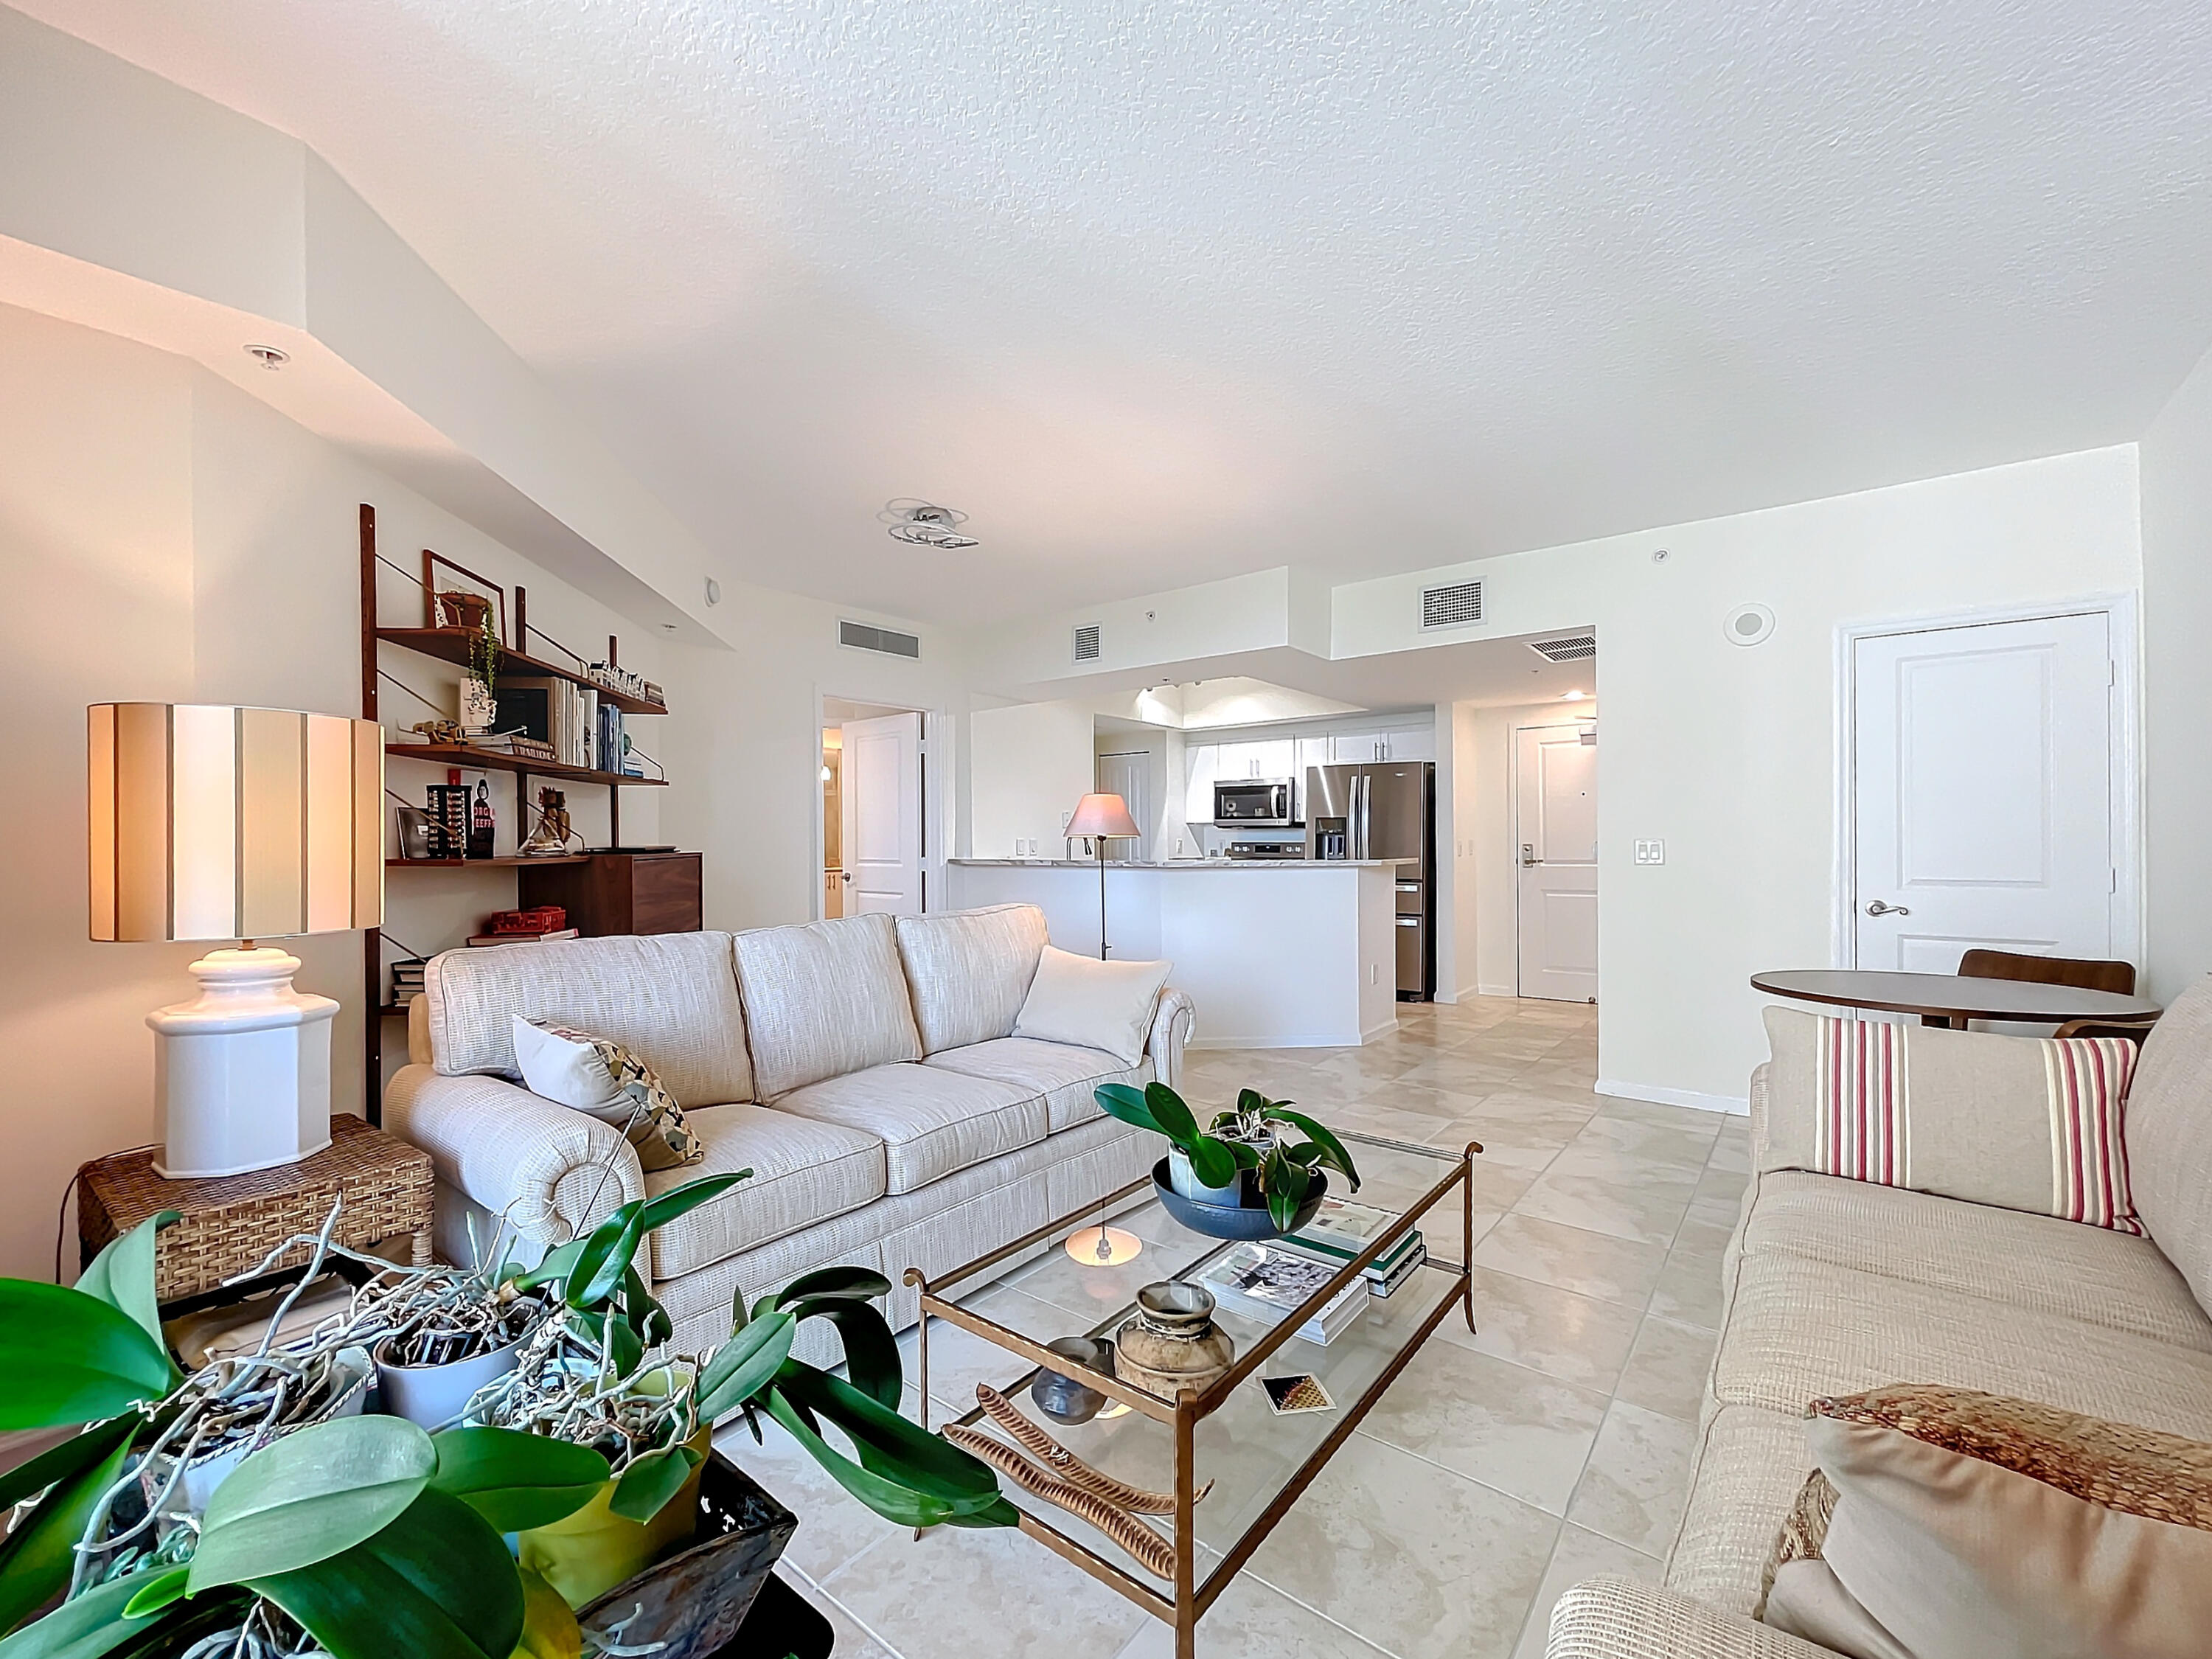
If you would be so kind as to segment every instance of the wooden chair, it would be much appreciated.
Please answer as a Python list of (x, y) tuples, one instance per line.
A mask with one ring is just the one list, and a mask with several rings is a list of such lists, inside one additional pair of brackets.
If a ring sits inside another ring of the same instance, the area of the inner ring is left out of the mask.
[(2125, 961), (2058, 958), (1976, 948), (1964, 952), (1956, 972), (1960, 976), (2051, 984), (2131, 995), (2135, 991), (2136, 969)]

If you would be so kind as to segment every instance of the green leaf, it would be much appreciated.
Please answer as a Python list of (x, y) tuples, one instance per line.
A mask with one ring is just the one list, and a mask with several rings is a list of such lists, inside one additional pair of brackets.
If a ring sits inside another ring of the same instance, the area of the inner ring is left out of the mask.
[(1359, 1178), (1350, 1155), (1338, 1138), (1328, 1129), (1308, 1115), (1287, 1109), (1289, 1103), (1280, 1103), (1269, 1107), (1267, 1116), (1289, 1123), (1323, 1149), (1322, 1163), (1344, 1175), (1355, 1193), (1359, 1187)]
[(1311, 1183), (1310, 1170), (1279, 1152), (1271, 1155), (1262, 1175), (1270, 1216), (1275, 1226), (1283, 1232), (1290, 1231)]
[(1231, 1144), (1206, 1135), (1198, 1135), (1183, 1149), (1197, 1180), (1208, 1188), (1224, 1188), (1237, 1179), (1242, 1162)]
[(798, 1361), (787, 1361), (771, 1391), (771, 1406), (778, 1397), (830, 1419), (848, 1435), (863, 1465), (872, 1472), (962, 1508), (972, 1507), (1000, 1491), (996, 1474), (988, 1465), (835, 1376)]
[(428, 1434), (402, 1418), (356, 1415), (304, 1428), (249, 1455), (215, 1492), (191, 1565), (191, 1591), (284, 1574), (329, 1559), (379, 1533), (410, 1508), (436, 1468), (437, 1455)]
[(1240, 1115), (1249, 1115), (1265, 1113), (1271, 1103), (1257, 1091), (1248, 1087), (1240, 1091), (1237, 1105), (1237, 1113)]
[(800, 1320), (818, 1316), (830, 1320), (839, 1332), (850, 1381), (861, 1392), (895, 1412), (898, 1409), (902, 1392), (902, 1365), (895, 1337), (884, 1314), (872, 1303), (836, 1298), (811, 1298), (789, 1308)]
[(537, 1267), (520, 1277), (515, 1282), (523, 1290), (534, 1289), (552, 1282), (565, 1280), (571, 1273), (589, 1238), (572, 1240), (548, 1253)]
[(564, 1300), (571, 1309), (587, 1310), (605, 1301), (620, 1283), (625, 1271), (630, 1268), (636, 1249), (643, 1236), (643, 1203), (634, 1200), (618, 1208), (588, 1235), (564, 1285)]
[[(157, 1232), (181, 1218), (178, 1211), (164, 1209), (106, 1246), (78, 1278), (75, 1289), (101, 1300), (130, 1317), (167, 1352), (155, 1293), (155, 1249)], [(182, 1378), (172, 1368), (172, 1387)]]
[(698, 1413), (702, 1421), (710, 1423), (730, 1413), (773, 1380), (789, 1353), (797, 1329), (797, 1315), (783, 1310), (771, 1310), (750, 1322), (714, 1352), (702, 1372), (697, 1388)]
[(1188, 1151), (1200, 1134), (1189, 1108), (1174, 1090), (1158, 1081), (1146, 1085), (1144, 1093), (1145, 1102), (1159, 1128), (1174, 1144)]
[(682, 1444), (653, 1451), (635, 1460), (620, 1476), (608, 1505), (611, 1512), (641, 1524), (648, 1523), (682, 1489), (692, 1472), (703, 1460), (702, 1455), (689, 1445)]
[(854, 1265), (840, 1265), (803, 1274), (789, 1282), (778, 1295), (778, 1304), (787, 1306), (803, 1299), (836, 1297), (868, 1299), (888, 1295), (892, 1288), (890, 1281), (880, 1273)]
[(447, 1430), (432, 1437), (437, 1462), (428, 1485), (460, 1499), (478, 1513), (496, 1533), (515, 1532), (551, 1524), (587, 1504), (611, 1475), (606, 1457), (590, 1448), (515, 1430), (491, 1427), (462, 1427)]
[(107, 1419), (138, 1402), (161, 1399), (169, 1391), (172, 1369), (166, 1350), (130, 1316), (96, 1297), (73, 1288), (0, 1278), (0, 1375), (8, 1380), (0, 1392), (0, 1431), (50, 1427)]
[(1227, 1147), (1237, 1167), (1241, 1170), (1260, 1168), (1263, 1159), (1261, 1149), (1243, 1141), (1229, 1141), (1222, 1143)]
[[(767, 1402), (770, 1413), (829, 1474), (854, 1498), (896, 1524), (922, 1528), (947, 1522), (963, 1512), (981, 1516), (989, 1513), (991, 1504), (1005, 1504), (1006, 1499), (995, 1493), (989, 1503), (963, 1507), (920, 1492), (858, 1465), (828, 1444), (811, 1425), (805, 1413), (785, 1398), (780, 1388), (770, 1391)], [(1002, 1522), (983, 1522), (987, 1524), (1018, 1524), (1018, 1520)]]
[(56, 1483), (106, 1459), (116, 1445), (130, 1439), (144, 1422), (134, 1413), (90, 1427), (0, 1475), (0, 1515)]
[(519, 1571), (524, 1594), (524, 1628), (512, 1659), (580, 1659), (583, 1638), (578, 1620), (563, 1597), (537, 1572), (525, 1566)]
[(468, 1504), (444, 1492), (426, 1487), (399, 1516), (372, 1536), (314, 1565), (253, 1580), (247, 1586), (283, 1608), (338, 1659), (509, 1659), (523, 1631), (523, 1589), (516, 1565), (499, 1536)]
[(603, 1316), (598, 1337), (613, 1375), (626, 1377), (638, 1368), (643, 1359), (644, 1347), (639, 1335), (611, 1307)]
[(139, 1571), (89, 1589), (83, 1595), (65, 1602), (46, 1617), (0, 1640), (0, 1659), (94, 1659), (153, 1629), (160, 1620), (160, 1613), (131, 1618), (125, 1609), (158, 1574)]
[(1114, 1118), (1152, 1132), (1165, 1134), (1167, 1131), (1155, 1117), (1147, 1104), (1143, 1092), (1129, 1085), (1115, 1084), (1099, 1086), (1094, 1092), (1094, 1099), (1103, 1110)]
[(111, 1443), (106, 1456), (54, 1486), (8, 1536), (0, 1551), (0, 1630), (12, 1630), (65, 1588), (71, 1578), (75, 1546), (82, 1538), (99, 1500), (120, 1477), (130, 1449), (128, 1435)]
[(141, 1618), (162, 1609), (184, 1598), (188, 1591), (189, 1567), (181, 1565), (167, 1569), (155, 1576), (132, 1596), (123, 1610), (126, 1618)]
[(753, 1172), (749, 1167), (738, 1172), (700, 1178), (660, 1194), (646, 1203), (642, 1209), (643, 1231), (651, 1232), (718, 1196), (742, 1181), (750, 1177)]

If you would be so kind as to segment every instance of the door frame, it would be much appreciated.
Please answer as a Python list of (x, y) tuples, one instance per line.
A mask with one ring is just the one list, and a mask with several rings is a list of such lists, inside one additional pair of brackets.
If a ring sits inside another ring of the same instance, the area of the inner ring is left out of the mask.
[(2118, 957), (2141, 964), (2145, 935), (2140, 628), (2138, 595), (2128, 591), (2091, 594), (2069, 601), (1984, 606), (1927, 615), (1838, 623), (1834, 635), (1833, 774), (1836, 814), (1833, 824), (1831, 961), (1837, 969), (1856, 967), (1856, 647), (1861, 640), (2000, 623), (2092, 615), (2105, 616), (2113, 674), (2108, 714), (2114, 786), (2110, 804), (2110, 832), (2117, 875), (2113, 948)]
[[(1521, 948), (1522, 923), (1520, 848), (1519, 740), (1523, 731), (1542, 731), (1598, 725), (1597, 720), (1587, 717), (1549, 720), (1508, 726), (1506, 766), (1508, 780), (1508, 850), (1514, 900), (1514, 968), (1511, 995), (1518, 1000), (1527, 997), (1521, 986)], [(1597, 997), (1592, 1006), (1602, 1000), (1603, 863), (1601, 855), (1597, 862), (1600, 941)]]
[(921, 828), (924, 845), (921, 860), (923, 914), (943, 908), (945, 862), (950, 856), (953, 829), (954, 720), (949, 710), (830, 690), (817, 681), (813, 688), (811, 740), (815, 757), (808, 775), (817, 779), (811, 811), (812, 920), (827, 919), (822, 875), (826, 851), (822, 799), (818, 784), (820, 733), (828, 724), (827, 704), (833, 701), (872, 706), (894, 713), (915, 713), (921, 718)]

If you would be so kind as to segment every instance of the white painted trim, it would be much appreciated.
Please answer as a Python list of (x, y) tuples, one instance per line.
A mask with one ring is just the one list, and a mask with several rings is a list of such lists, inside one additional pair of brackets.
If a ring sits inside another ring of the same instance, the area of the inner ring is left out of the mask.
[(946, 863), (951, 857), (956, 823), (954, 781), (957, 756), (954, 734), (957, 725), (949, 709), (913, 707), (829, 691), (817, 681), (814, 686), (814, 724), (812, 729), (817, 782), (812, 814), (812, 920), (825, 920), (823, 863), (826, 852), (826, 836), (818, 781), (820, 733), (827, 725), (826, 703), (831, 700), (864, 704), (921, 716), (924, 856), (921, 860), (925, 911), (942, 908)]
[(1235, 1050), (1244, 1051), (1328, 1047), (1334, 1048), (1357, 1046), (1395, 1030), (1395, 1021), (1388, 1026), (1379, 1026), (1363, 1037), (1341, 1034), (1306, 1035), (1287, 1038), (1277, 1036), (1210, 1037), (1202, 1041), (1194, 1039), (1185, 1045), (1188, 1051)]
[(1748, 1115), (1748, 1097), (1718, 1095), (1601, 1079), (1594, 1085), (1595, 1091), (1603, 1096), (1740, 1115)]
[(1474, 994), (1479, 996), (1488, 997), (1517, 998), (1518, 994), (1515, 987), (1509, 985), (1479, 985), (1475, 988)]
[(1863, 639), (2005, 623), (2104, 614), (2115, 681), (2109, 708), (2116, 786), (2111, 805), (2111, 842), (2119, 883), (2113, 910), (2115, 957), (2140, 964), (2145, 933), (2142, 720), (2139, 601), (2135, 592), (2118, 592), (2052, 604), (1988, 606), (1928, 617), (1839, 623), (1834, 634), (1835, 697), (1832, 722), (1835, 818), (1833, 826), (1831, 964), (1840, 969), (1856, 967), (1856, 645)]

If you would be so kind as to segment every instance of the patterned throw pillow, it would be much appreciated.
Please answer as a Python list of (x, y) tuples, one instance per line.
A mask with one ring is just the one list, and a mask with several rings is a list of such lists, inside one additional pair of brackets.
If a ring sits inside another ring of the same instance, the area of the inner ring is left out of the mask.
[(558, 1024), (514, 1016), (514, 1043), (518, 1062), (531, 1091), (617, 1127), (637, 1152), (641, 1167), (648, 1170), (667, 1170), (697, 1161), (704, 1149), (677, 1102), (649, 1065), (623, 1045)]
[(2130, 1195), (2121, 1112), (2137, 1054), (2136, 1044), (2118, 1039), (2033, 1039), (1812, 1015), (1771, 1007), (1765, 1016), (1774, 1058), (1768, 1090), (1772, 1101), (1762, 1169), (1792, 1168), (2040, 1213), (2140, 1236), (2144, 1232)]
[(2022, 1401), (1930, 1385), (1903, 1385), (1811, 1403), (1807, 1440), (1820, 1466), (1808, 1478), (1770, 1554), (1756, 1618), (1855, 1659), (1959, 1659), (1990, 1654), (2128, 1654), (2131, 1659), (2175, 1659), (2201, 1655), (2212, 1620), (2212, 1446)]

